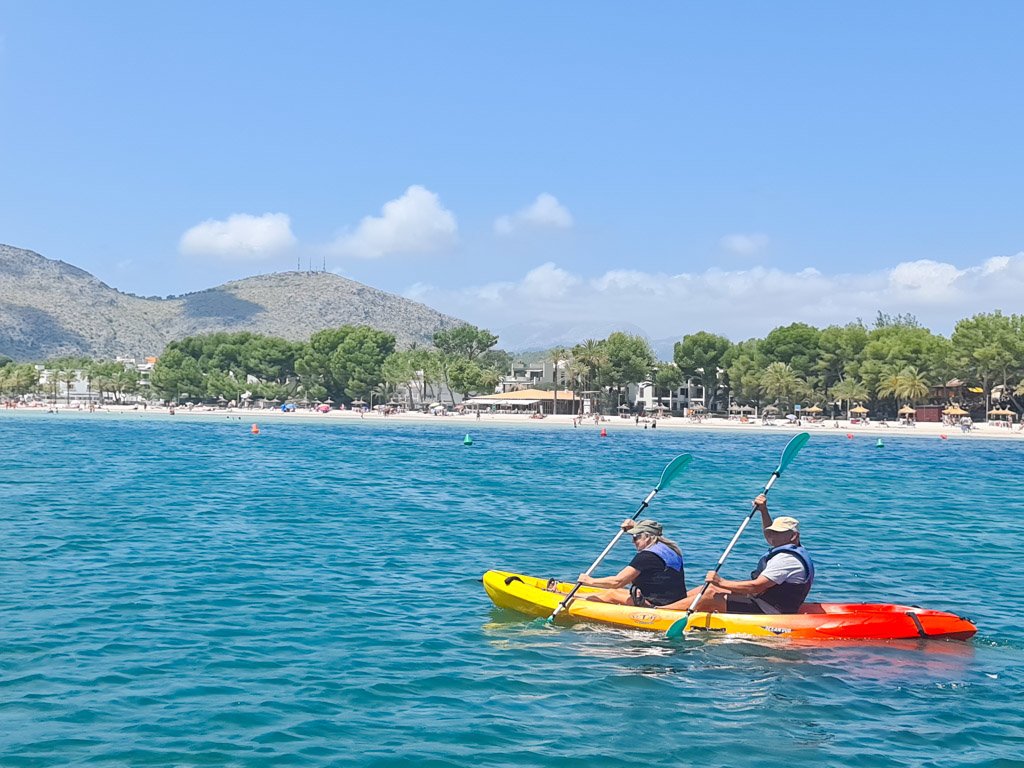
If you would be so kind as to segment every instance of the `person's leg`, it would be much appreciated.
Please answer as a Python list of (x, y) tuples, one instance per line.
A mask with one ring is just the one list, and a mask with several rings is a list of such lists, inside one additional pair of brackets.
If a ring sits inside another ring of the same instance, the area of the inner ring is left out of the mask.
[(587, 595), (584, 599), (590, 601), (613, 604), (624, 605), (634, 605), (628, 589), (611, 589), (609, 590), (604, 590), (598, 593)]
[[(726, 597), (728, 593), (710, 584), (699, 602), (696, 610), (703, 612), (724, 612), (726, 608)], [(688, 591), (687, 596), (681, 600), (659, 607), (663, 609), (674, 610), (689, 610), (694, 600), (702, 588), (698, 586)]]

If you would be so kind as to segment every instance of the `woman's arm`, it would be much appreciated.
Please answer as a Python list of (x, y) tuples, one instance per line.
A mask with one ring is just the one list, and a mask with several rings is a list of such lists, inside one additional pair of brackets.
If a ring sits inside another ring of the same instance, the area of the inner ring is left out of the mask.
[(641, 572), (632, 566), (627, 566), (614, 576), (599, 578), (594, 578), (582, 573), (578, 577), (577, 581), (586, 586), (590, 586), (608, 589), (614, 589), (621, 588), (632, 582)]

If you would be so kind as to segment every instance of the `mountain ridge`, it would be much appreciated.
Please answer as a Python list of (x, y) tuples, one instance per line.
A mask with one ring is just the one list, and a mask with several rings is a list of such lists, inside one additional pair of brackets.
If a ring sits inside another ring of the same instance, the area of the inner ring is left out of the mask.
[(188, 294), (164, 298), (142, 297), (112, 288), (85, 270), (26, 249), (0, 244), (0, 352), (17, 360), (38, 360), (65, 355), (83, 355), (97, 358), (158, 356), (170, 341), (197, 334), (221, 331), (249, 331), (301, 342), (318, 330), (348, 324), (365, 324), (394, 334), (400, 346), (430, 342), (433, 333), (465, 322), (419, 303), (328, 272), (282, 272), (257, 275)]

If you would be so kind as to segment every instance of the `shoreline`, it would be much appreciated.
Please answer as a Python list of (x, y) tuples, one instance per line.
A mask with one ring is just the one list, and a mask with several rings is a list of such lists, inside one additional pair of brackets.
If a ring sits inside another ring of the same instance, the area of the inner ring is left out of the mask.
[[(216, 408), (178, 408), (173, 416), (167, 408), (138, 409), (133, 406), (105, 405), (92, 412), (72, 407), (62, 408), (58, 404), (56, 414), (47, 407), (21, 407), (13, 409), (0, 409), (0, 416), (64, 415), (101, 418), (113, 415), (152, 419), (195, 418), (200, 420), (225, 419), (258, 424), (262, 423), (383, 424), (390, 423), (427, 424), (457, 427), (462, 430), (494, 426), (507, 426), (572, 429), (608, 430), (609, 435), (615, 432), (645, 430), (645, 422), (608, 415), (597, 425), (591, 416), (575, 427), (570, 415), (547, 416), (539, 420), (526, 415), (482, 413), (479, 419), (472, 413), (438, 416), (416, 412), (405, 412), (386, 416), (372, 411), (363, 415), (357, 412), (333, 410), (325, 414), (311, 411), (284, 412), (274, 409)], [(760, 434), (806, 432), (849, 439), (849, 437), (967, 440), (1024, 440), (1024, 433), (1015, 425), (1011, 430), (986, 423), (974, 425), (971, 431), (963, 432), (959, 426), (948, 426), (937, 423), (922, 423), (912, 426), (875, 422), (867, 424), (851, 424), (845, 420), (804, 423), (800, 426), (782, 420), (773, 425), (706, 418), (696, 422), (684, 417), (657, 418), (657, 429), (676, 431), (701, 431)], [(653, 421), (649, 419), (646, 423), (649, 430)]]

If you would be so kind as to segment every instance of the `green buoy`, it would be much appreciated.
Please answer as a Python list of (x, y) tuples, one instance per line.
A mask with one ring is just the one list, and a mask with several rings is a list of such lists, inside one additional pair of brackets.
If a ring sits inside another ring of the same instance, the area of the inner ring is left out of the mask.
[(876, 443), (876, 447), (880, 448), (885, 446), (884, 445), (883, 440), (879, 437)]
[(466, 446), (472, 446), (473, 444), (473, 440), (469, 434), (466, 434), (464, 438), (463, 444)]

